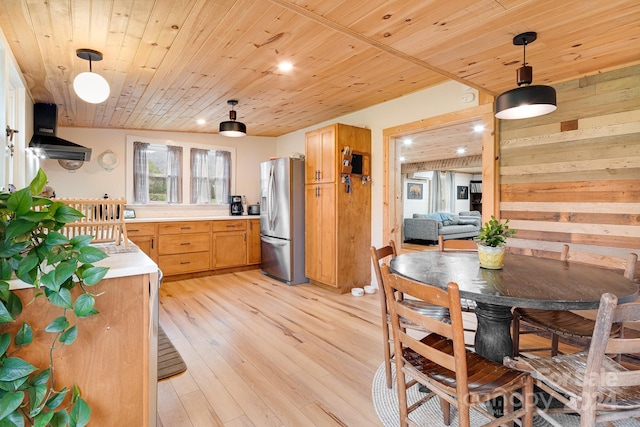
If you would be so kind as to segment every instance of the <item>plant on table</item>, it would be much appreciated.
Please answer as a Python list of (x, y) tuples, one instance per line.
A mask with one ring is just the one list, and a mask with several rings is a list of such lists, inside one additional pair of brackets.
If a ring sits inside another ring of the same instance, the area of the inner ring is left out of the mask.
[(516, 233), (516, 230), (510, 229), (508, 225), (509, 221), (508, 218), (504, 223), (500, 223), (492, 214), (490, 221), (486, 222), (480, 230), (480, 233), (477, 239), (480, 243), (486, 246), (495, 247), (503, 246), (506, 242), (506, 239)]
[[(89, 288), (102, 280), (108, 269), (91, 264), (107, 257), (104, 252), (90, 245), (93, 236), (78, 236), (68, 239), (59, 230), (66, 224), (82, 218), (82, 214), (68, 205), (40, 196), (47, 179), (43, 171), (39, 170), (29, 187), (10, 193), (0, 192), (0, 426), (85, 426), (90, 419), (90, 409), (76, 385), (71, 388), (58, 386), (54, 380), (53, 351), (73, 343), (77, 336), (77, 326), (66, 316), (72, 312), (78, 320), (98, 313), (94, 306), (96, 295), (89, 292)], [(53, 318), (45, 329), (47, 339), (51, 339), (48, 356), (49, 366), (37, 367), (20, 356), (22, 349), (33, 342), (34, 332), (27, 322), (17, 324), (24, 305), (8, 283), (13, 277), (36, 288), (35, 298), (44, 298), (51, 304), (60, 309), (60, 316)]]

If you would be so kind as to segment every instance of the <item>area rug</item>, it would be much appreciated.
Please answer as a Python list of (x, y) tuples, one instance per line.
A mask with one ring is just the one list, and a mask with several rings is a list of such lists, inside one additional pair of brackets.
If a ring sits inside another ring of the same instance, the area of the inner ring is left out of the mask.
[[(384, 427), (394, 427), (399, 426), (399, 418), (395, 369), (392, 363), (393, 381), (393, 389), (387, 389), (384, 364), (381, 364), (374, 377), (372, 387), (372, 397), (375, 410)], [(432, 427), (446, 427), (442, 421), (442, 414), (438, 399), (433, 398), (411, 414), (410, 418), (418, 425)], [(566, 427), (580, 427), (580, 417), (563, 414), (558, 414), (553, 417), (562, 425)], [(478, 412), (470, 410), (471, 427), (484, 425), (489, 420)], [(406, 391), (409, 405), (417, 401), (424, 395), (418, 389), (418, 384)], [(640, 422), (633, 420), (624, 420), (612, 423), (617, 427), (640, 427)], [(534, 427), (546, 427), (552, 425), (539, 416), (534, 416)], [(452, 405), (451, 410), (451, 426), (458, 426), (458, 417), (456, 409)], [(606, 427), (606, 425), (599, 423), (598, 427)]]
[(158, 330), (158, 380), (166, 379), (186, 371), (187, 367), (181, 356), (167, 336), (163, 329), (159, 325)]

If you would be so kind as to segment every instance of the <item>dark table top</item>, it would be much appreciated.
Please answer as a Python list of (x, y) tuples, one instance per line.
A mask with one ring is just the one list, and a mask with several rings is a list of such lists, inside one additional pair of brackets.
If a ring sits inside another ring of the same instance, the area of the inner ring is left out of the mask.
[(582, 264), (522, 255), (506, 254), (503, 269), (499, 270), (480, 269), (477, 252), (453, 252), (425, 251), (399, 255), (390, 262), (390, 271), (419, 282), (445, 288), (448, 282), (452, 281), (458, 283), (461, 297), (488, 304), (516, 307), (567, 310), (597, 309), (601, 294), (609, 292), (617, 296), (620, 303), (634, 301), (638, 293), (638, 286), (632, 281), (624, 277), (622, 272)]

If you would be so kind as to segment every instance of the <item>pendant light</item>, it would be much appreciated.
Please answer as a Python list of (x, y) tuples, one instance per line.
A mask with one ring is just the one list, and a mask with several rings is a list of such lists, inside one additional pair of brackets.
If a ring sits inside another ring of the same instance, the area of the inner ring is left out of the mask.
[(92, 61), (101, 61), (103, 58), (102, 53), (89, 49), (78, 49), (75, 54), (80, 58), (89, 61), (89, 72), (83, 72), (76, 76), (73, 83), (74, 90), (79, 97), (86, 102), (94, 104), (102, 103), (109, 97), (110, 91), (109, 85), (105, 78), (96, 73), (92, 73)]
[(531, 43), (537, 39), (537, 32), (525, 32), (514, 37), (513, 45), (523, 45), (523, 66), (517, 70), (517, 83), (519, 87), (505, 92), (498, 96), (495, 103), (495, 117), (499, 119), (519, 119), (535, 117), (550, 113), (556, 110), (556, 92), (553, 87), (540, 85), (531, 85), (532, 79), (532, 67), (527, 65), (526, 60), (526, 45)]
[(230, 120), (228, 121), (221, 122), (219, 126), (219, 133), (224, 136), (231, 137), (242, 137), (246, 135), (246, 126), (244, 123), (236, 121), (236, 111), (232, 108), (239, 103), (237, 100), (228, 100), (226, 104), (231, 105), (231, 109), (229, 115)]

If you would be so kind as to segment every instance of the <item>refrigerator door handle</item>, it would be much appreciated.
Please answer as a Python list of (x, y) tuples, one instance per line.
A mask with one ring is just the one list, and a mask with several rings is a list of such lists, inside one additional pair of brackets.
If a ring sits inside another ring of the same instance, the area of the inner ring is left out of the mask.
[(275, 164), (271, 164), (269, 176), (268, 189), (268, 205), (267, 209), (269, 228), (270, 230), (274, 230), (275, 226), (275, 221), (277, 213), (277, 207), (275, 181)]

